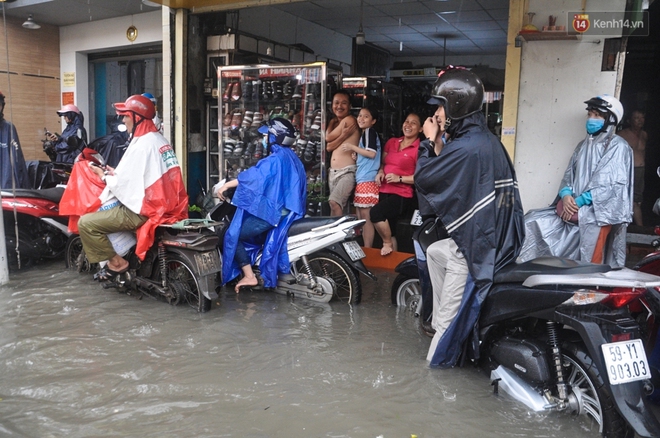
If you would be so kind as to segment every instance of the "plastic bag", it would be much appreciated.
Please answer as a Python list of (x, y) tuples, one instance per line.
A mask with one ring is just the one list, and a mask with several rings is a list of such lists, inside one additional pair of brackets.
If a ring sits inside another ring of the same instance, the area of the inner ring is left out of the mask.
[(77, 160), (73, 166), (72, 172), (59, 205), (60, 215), (69, 216), (68, 230), (73, 233), (78, 233), (78, 229), (77, 225), (79, 217), (84, 214), (98, 210), (101, 205), (99, 197), (105, 186), (104, 182), (88, 167), (88, 162), (83, 160)]

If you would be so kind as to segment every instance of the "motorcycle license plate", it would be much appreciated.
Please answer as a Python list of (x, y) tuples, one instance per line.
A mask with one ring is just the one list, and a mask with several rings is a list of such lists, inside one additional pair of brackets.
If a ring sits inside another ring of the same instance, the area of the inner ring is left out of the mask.
[(356, 261), (361, 259), (365, 257), (365, 254), (362, 249), (357, 242), (353, 241), (343, 242), (344, 248), (351, 259), (351, 261)]
[(638, 339), (611, 343), (601, 345), (609, 379), (611, 385), (615, 385), (640, 380), (650, 379), (651, 377), (649, 365), (647, 360), (642, 341)]
[(213, 250), (215, 251), (211, 251), (200, 253), (195, 253), (194, 255), (199, 271), (199, 275), (202, 276), (208, 275), (217, 272), (221, 269), (219, 256), (217, 251)]

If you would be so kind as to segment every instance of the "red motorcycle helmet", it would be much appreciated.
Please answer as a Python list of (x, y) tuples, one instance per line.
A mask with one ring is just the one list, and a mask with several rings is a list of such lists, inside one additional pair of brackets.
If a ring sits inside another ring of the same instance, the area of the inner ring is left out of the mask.
[(114, 109), (115, 108), (118, 115), (126, 115), (130, 113), (136, 114), (146, 119), (153, 119), (155, 112), (155, 108), (152, 102), (147, 97), (140, 95), (132, 95), (125, 100), (127, 101), (113, 104)]

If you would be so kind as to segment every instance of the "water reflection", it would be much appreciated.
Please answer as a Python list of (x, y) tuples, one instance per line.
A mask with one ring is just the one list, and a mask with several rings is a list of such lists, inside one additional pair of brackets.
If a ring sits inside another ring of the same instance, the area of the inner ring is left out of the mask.
[(381, 272), (379, 283), (363, 280), (368, 289), (360, 306), (310, 303), (271, 293), (235, 293), (225, 290), (208, 314), (199, 315), (190, 309), (101, 289), (89, 276), (63, 270), (58, 262), (15, 275), (0, 291), (0, 435), (39, 437), (137, 436), (256, 437), (410, 437), (466, 436), (533, 437), (597, 436), (573, 418), (555, 414), (534, 414), (505, 396), (493, 396), (487, 377), (474, 369), (430, 370), (424, 360), (430, 339), (420, 334), (412, 317), (389, 305), (389, 292), (392, 275)]

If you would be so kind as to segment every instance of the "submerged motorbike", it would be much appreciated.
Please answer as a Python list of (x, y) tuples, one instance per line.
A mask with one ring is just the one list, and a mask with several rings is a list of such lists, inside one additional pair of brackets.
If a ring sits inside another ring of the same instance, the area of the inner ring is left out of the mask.
[(68, 217), (59, 215), (59, 203), (64, 190), (61, 186), (52, 188), (36, 190), (29, 189), (1, 190), (2, 206), (9, 271), (30, 267), (42, 259), (51, 259), (59, 257), (64, 253), (67, 241), (71, 233), (67, 230)]
[[(646, 396), (652, 391), (651, 370), (640, 334), (640, 328), (628, 305), (644, 298), (654, 314), (660, 311), (660, 277), (624, 268), (613, 270), (607, 265), (599, 265), (552, 257), (544, 257), (523, 263), (509, 265), (496, 274), (493, 287), (484, 301), (475, 333), (476, 339), (463, 350), (462, 361), (471, 361), (488, 373), (496, 392), (501, 390), (535, 411), (558, 411), (584, 416), (605, 437), (628, 437), (636, 433), (642, 437), (660, 436), (660, 424), (647, 406)], [(414, 234), (420, 281), (418, 285), (421, 294), (415, 299), (409, 282), (404, 301), (422, 319), (430, 320), (432, 293), (425, 256), (430, 240), (445, 235), (436, 221), (430, 218)]]
[[(129, 261), (129, 270), (101, 283), (104, 288), (116, 288), (130, 293), (132, 291), (165, 300), (172, 305), (186, 303), (201, 313), (210, 310), (213, 299), (217, 298), (215, 279), (221, 268), (221, 261), (217, 248), (218, 237), (211, 229), (221, 223), (204, 220), (192, 220), (188, 219), (171, 225), (162, 225), (157, 228), (154, 242), (142, 261), (135, 254), (135, 239), (131, 237), (133, 233), (116, 233), (117, 237), (109, 236), (116, 251)], [(79, 272), (91, 271), (94, 267), (86, 258), (80, 237), (74, 234), (69, 239), (66, 246), (66, 266), (75, 269)], [(106, 166), (102, 155), (91, 149), (84, 149), (83, 159), (89, 160), (102, 167)]]
[[(176, 224), (158, 226), (155, 241), (147, 253), (144, 260), (140, 260), (134, 253), (134, 245), (124, 256), (129, 262), (129, 270), (109, 280), (101, 283), (104, 289), (114, 288), (130, 293), (131, 291), (157, 298), (163, 299), (172, 305), (186, 303), (201, 313), (210, 311), (213, 299), (217, 298), (215, 278), (221, 267), (220, 257), (216, 248), (218, 237), (209, 230), (209, 226), (218, 225), (213, 223), (184, 221)], [(67, 244), (67, 267), (83, 272), (92, 270), (94, 266), (86, 259), (79, 235), (73, 235)]]
[[(52, 259), (60, 257), (66, 252), (68, 261), (70, 248), (67, 244), (72, 234), (67, 227), (69, 218), (60, 214), (59, 204), (70, 176), (73, 165), (65, 163), (54, 163), (56, 156), (53, 142), (43, 139), (45, 151), (54, 162), (33, 161), (29, 162), (28, 173), (35, 189), (1, 190), (3, 218), (5, 229), (5, 239), (8, 256), (8, 264), (11, 271), (32, 266), (42, 259)], [(108, 154), (118, 161), (125, 148), (121, 149), (122, 140), (116, 140), (108, 150)], [(84, 148), (84, 143), (77, 136), (71, 136), (66, 140), (70, 147), (77, 150)], [(118, 137), (113, 134), (96, 140), (108, 141)]]
[[(312, 217), (299, 219), (289, 228), (287, 246), (290, 264), (290, 273), (280, 274), (275, 292), (327, 304), (333, 297), (342, 302), (356, 304), (361, 301), (362, 291), (359, 272), (376, 281), (376, 276), (366, 268), (361, 260), (366, 256), (355, 239), (365, 222), (352, 216), (342, 217)], [(222, 221), (226, 227), (231, 220), (235, 209), (228, 201), (215, 205), (207, 216), (216, 221)], [(258, 266), (261, 256), (260, 252), (257, 258), (255, 272), (259, 278)], [(222, 186), (222, 181), (217, 187)]]

